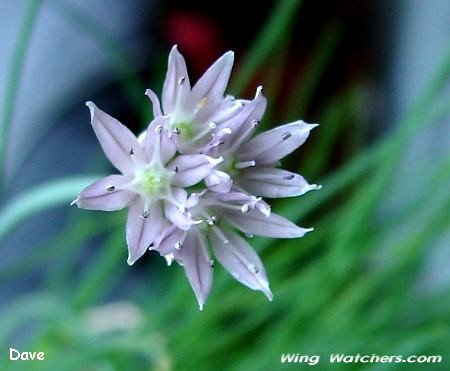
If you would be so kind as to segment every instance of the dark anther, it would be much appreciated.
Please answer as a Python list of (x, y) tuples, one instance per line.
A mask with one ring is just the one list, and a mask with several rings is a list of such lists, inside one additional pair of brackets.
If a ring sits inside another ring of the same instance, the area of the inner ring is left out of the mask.
[(292, 136), (291, 133), (287, 132), (283, 134), (282, 137), (283, 140), (287, 140), (288, 139)]

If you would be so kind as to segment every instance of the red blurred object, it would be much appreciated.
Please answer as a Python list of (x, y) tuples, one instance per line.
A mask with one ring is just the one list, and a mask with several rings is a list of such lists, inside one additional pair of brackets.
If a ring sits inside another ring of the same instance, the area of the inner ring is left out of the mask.
[(181, 53), (188, 59), (190, 71), (195, 72), (193, 78), (198, 77), (205, 71), (208, 66), (224, 52), (222, 49), (222, 41), (218, 27), (212, 19), (200, 14), (183, 10), (175, 10), (168, 14), (165, 30), (166, 37), (169, 43), (178, 45)]

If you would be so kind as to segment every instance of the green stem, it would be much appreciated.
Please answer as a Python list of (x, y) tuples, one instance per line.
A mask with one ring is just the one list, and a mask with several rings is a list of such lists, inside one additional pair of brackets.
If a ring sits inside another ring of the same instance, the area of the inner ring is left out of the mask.
[(41, 4), (41, 0), (30, 0), (26, 2), (27, 6), (24, 13), (21, 29), (15, 47), (10, 65), (6, 76), (7, 80), (5, 85), (6, 89), (5, 98), (3, 106), (3, 113), (0, 120), (0, 174), (4, 173), (6, 157), (7, 141), (9, 130), (12, 123), (19, 87), (28, 48), (32, 32)]
[(258, 35), (238, 73), (236, 79), (234, 79), (230, 89), (235, 95), (241, 95), (256, 72), (270, 57), (273, 57), (273, 51), (276, 46), (283, 41), (283, 39), (290, 30), (294, 22), (297, 11), (302, 1), (300, 0), (283, 0), (278, 2), (269, 19), (265, 24), (263, 28)]
[(59, 179), (43, 184), (19, 194), (0, 210), (0, 241), (13, 229), (13, 227), (24, 219), (36, 213), (64, 203), (68, 203), (75, 198), (79, 191), (98, 177), (86, 176), (75, 177)]

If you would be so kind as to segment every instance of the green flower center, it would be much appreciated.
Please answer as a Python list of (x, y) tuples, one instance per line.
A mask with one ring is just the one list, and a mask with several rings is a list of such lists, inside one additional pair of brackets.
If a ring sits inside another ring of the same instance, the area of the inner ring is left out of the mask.
[(145, 194), (149, 196), (153, 196), (158, 195), (162, 193), (167, 189), (168, 183), (169, 178), (167, 172), (162, 169), (146, 168), (148, 169), (141, 170), (136, 176), (136, 182), (138, 186)]
[(194, 136), (194, 132), (192, 123), (187, 121), (183, 121), (178, 123), (172, 124), (173, 129), (178, 128), (180, 132), (180, 134), (179, 134), (183, 139), (184, 140), (189, 140), (193, 138)]
[(237, 161), (234, 157), (229, 155), (230, 156), (224, 156), (225, 160), (220, 164), (219, 164), (217, 168), (222, 171), (226, 172), (228, 174), (233, 178), (239, 178), (239, 177), (242, 173), (242, 169), (238, 169), (236, 166)]

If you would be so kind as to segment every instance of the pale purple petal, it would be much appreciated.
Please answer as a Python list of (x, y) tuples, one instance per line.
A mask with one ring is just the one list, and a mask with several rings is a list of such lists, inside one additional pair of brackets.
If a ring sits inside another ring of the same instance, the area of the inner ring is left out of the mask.
[(137, 195), (128, 191), (120, 190), (121, 187), (131, 182), (132, 178), (131, 176), (114, 175), (110, 175), (95, 182), (88, 186), (81, 192), (76, 201), (77, 206), (81, 208), (91, 210), (114, 211), (122, 209), (127, 206)]
[(199, 203), (200, 199), (207, 191), (205, 190), (202, 191), (197, 193), (195, 192), (194, 192), (188, 197), (185, 203), (186, 208), (190, 208), (194, 207)]
[(162, 91), (162, 105), (164, 113), (167, 114), (172, 113), (177, 105), (183, 103), (190, 91), (190, 85), (189, 78), (184, 58), (177, 49), (177, 46), (174, 46), (169, 55), (168, 68)]
[(219, 193), (226, 193), (230, 191), (232, 186), (232, 180), (230, 176), (226, 173), (218, 170), (212, 170), (210, 174), (205, 178), (205, 183), (208, 188), (213, 191)]
[(164, 211), (166, 218), (170, 220), (174, 225), (183, 230), (189, 230), (193, 223), (189, 211), (185, 210), (185, 206), (187, 198), (187, 193), (184, 189), (178, 188), (172, 188), (172, 194), (176, 200), (178, 205), (174, 205), (174, 202), (164, 201)]
[(268, 164), (274, 163), (292, 152), (305, 142), (311, 130), (318, 125), (314, 124), (308, 124), (302, 121), (298, 121), (293, 123), (287, 124), (265, 132), (260, 134), (242, 146), (239, 152), (239, 157), (241, 161), (255, 160), (257, 165)]
[(144, 202), (140, 199), (136, 199), (130, 206), (126, 227), (126, 237), (128, 248), (128, 264), (131, 265), (135, 263), (135, 261), (141, 257), (154, 241), (160, 230), (162, 223), (162, 212), (159, 202), (153, 203), (148, 211), (144, 210)]
[(144, 156), (136, 138), (132, 132), (117, 120), (101, 110), (92, 102), (86, 102), (91, 114), (91, 124), (106, 156), (115, 167), (124, 174), (129, 174), (133, 172), (133, 162), (131, 152), (137, 161), (144, 161)]
[(262, 291), (270, 301), (274, 297), (269, 287), (269, 284), (264, 267), (259, 257), (250, 245), (243, 239), (234, 233), (224, 230), (223, 232), (229, 243), (224, 243), (220, 238), (213, 233), (210, 234), (212, 246), (214, 253), (219, 262), (227, 269), (234, 278), (251, 289)]
[(186, 236), (186, 232), (180, 229), (173, 225), (171, 225), (162, 232), (159, 239), (155, 244), (155, 249), (162, 255), (166, 255), (174, 253), (176, 250), (180, 250), (183, 246), (184, 240)]
[(213, 272), (211, 264), (211, 260), (207, 248), (207, 244), (204, 236), (200, 233), (194, 232), (190, 232), (186, 238), (182, 249), (174, 254), (176, 258), (183, 266), (187, 277), (192, 287), (197, 299), (201, 311), (212, 287), (213, 276)]
[(202, 104), (203, 99), (212, 100), (222, 99), (228, 83), (234, 59), (234, 53), (230, 51), (221, 56), (213, 65), (211, 65), (208, 69), (192, 88), (191, 95), (189, 99), (193, 105), (197, 106)]
[(239, 185), (254, 194), (265, 197), (272, 198), (289, 197), (300, 196), (313, 189), (320, 189), (320, 186), (313, 184), (310, 185), (301, 175), (277, 168), (257, 168), (248, 169), (239, 180)]
[(246, 100), (236, 99), (230, 96), (228, 96), (223, 99), (210, 102), (212, 101), (207, 102), (203, 108), (198, 110), (195, 116), (195, 120), (202, 123), (212, 122), (220, 123), (230, 119), (236, 115), (244, 106), (245, 103), (250, 103)]
[(168, 168), (176, 172), (172, 179), (172, 184), (181, 187), (188, 187), (196, 184), (205, 178), (217, 164), (223, 161), (221, 158), (215, 159), (205, 155), (197, 154), (191, 155), (180, 155), (168, 165)]
[[(261, 197), (257, 197), (233, 190), (226, 193), (210, 193), (206, 195), (203, 199), (204, 205), (219, 206), (220, 202), (222, 202), (232, 207), (236, 206), (240, 207), (241, 212), (246, 212), (250, 209), (257, 209), (266, 216), (270, 215), (270, 206), (261, 199)], [(222, 205), (219, 207), (224, 207)]]
[(147, 89), (145, 93), (145, 95), (147, 95), (150, 100), (152, 104), (153, 110), (153, 114), (154, 118), (161, 116), (162, 116), (162, 114), (160, 102), (158, 97), (151, 89)]
[(169, 136), (166, 127), (164, 126), (165, 122), (165, 117), (156, 117), (150, 124), (147, 129), (144, 144), (144, 150), (147, 157), (150, 162), (154, 159), (164, 165), (175, 155), (176, 151), (176, 146), (173, 140)]
[(222, 213), (228, 222), (241, 231), (248, 234), (257, 235), (275, 238), (296, 238), (303, 237), (308, 232), (312, 231), (314, 228), (305, 229), (297, 226), (285, 218), (275, 213), (271, 213), (270, 216), (266, 216), (257, 210), (250, 210), (246, 213), (236, 212), (224, 209)]
[(232, 147), (237, 149), (243, 143), (247, 140), (254, 131), (261, 120), (266, 109), (267, 104), (267, 100), (261, 93), (262, 89), (259, 87), (253, 100), (247, 103), (234, 115), (227, 120), (221, 122), (218, 127), (218, 131), (222, 129), (227, 128), (231, 130), (231, 134), (223, 138), (226, 140), (223, 147), (222, 145), (222, 150), (227, 150)]

